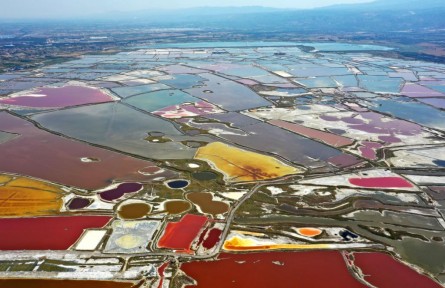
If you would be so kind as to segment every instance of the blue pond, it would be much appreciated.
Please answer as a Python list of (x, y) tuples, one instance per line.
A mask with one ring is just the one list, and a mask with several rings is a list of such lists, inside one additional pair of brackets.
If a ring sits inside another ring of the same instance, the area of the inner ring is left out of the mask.
[(433, 163), (440, 167), (445, 167), (445, 160), (434, 160)]
[(167, 186), (173, 189), (179, 189), (187, 187), (189, 184), (189, 182), (185, 180), (172, 180), (174, 181), (167, 182)]
[(342, 240), (348, 241), (352, 241), (354, 239), (358, 238), (358, 235), (355, 234), (347, 230), (344, 230), (340, 232), (340, 236), (344, 239)]

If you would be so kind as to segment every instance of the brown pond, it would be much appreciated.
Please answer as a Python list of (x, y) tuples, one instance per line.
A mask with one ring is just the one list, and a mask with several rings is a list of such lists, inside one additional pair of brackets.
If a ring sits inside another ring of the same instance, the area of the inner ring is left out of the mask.
[(118, 212), (119, 217), (123, 219), (137, 219), (145, 217), (145, 216), (151, 212), (151, 207), (149, 204), (142, 202), (134, 202), (132, 203), (124, 204), (119, 207)]
[(185, 212), (191, 209), (191, 205), (189, 202), (182, 200), (175, 200), (171, 201), (168, 201), (164, 203), (165, 211), (166, 211), (170, 214), (180, 214)]
[(228, 211), (229, 209), (229, 205), (223, 202), (219, 201), (214, 201), (213, 199), (213, 195), (210, 193), (198, 192), (194, 192), (186, 195), (186, 198), (195, 204), (199, 206), (200, 210), (204, 213), (214, 215), (222, 214)]

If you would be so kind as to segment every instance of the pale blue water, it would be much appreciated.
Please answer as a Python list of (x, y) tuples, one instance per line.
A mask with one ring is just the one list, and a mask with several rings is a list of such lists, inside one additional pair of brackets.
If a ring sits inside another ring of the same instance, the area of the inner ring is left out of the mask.
[(412, 121), (423, 125), (432, 128), (445, 129), (445, 112), (439, 110), (427, 105), (412, 101), (410, 101), (400, 97), (401, 98), (396, 98), (386, 99), (382, 98), (372, 101), (377, 106), (371, 109), (381, 112), (388, 113), (396, 117), (403, 119)]
[(295, 80), (299, 83), (303, 85), (308, 88), (335, 88), (337, 87), (337, 83), (329, 77), (316, 77), (318, 78), (308, 79), (301, 79)]
[(163, 90), (159, 91), (148, 93), (143, 94), (125, 99), (124, 102), (129, 104), (140, 109), (148, 112), (152, 112), (157, 110), (171, 106), (178, 105), (182, 104), (186, 102), (197, 102), (201, 100), (179, 90)]
[(319, 51), (368, 51), (372, 50), (379, 51), (383, 51), (392, 50), (393, 48), (383, 46), (373, 45), (354, 44), (344, 43), (313, 43), (291, 42), (273, 42), (254, 41), (250, 42), (202, 42), (180, 43), (175, 43), (153, 44), (155, 45), (140, 47), (143, 48), (228, 48), (263, 47), (290, 47), (300, 45), (309, 46), (314, 48)]
[(370, 92), (391, 93), (399, 93), (404, 82), (402, 78), (389, 78), (386, 76), (376, 76), (362, 75), (358, 75), (359, 87), (363, 88)]
[(200, 84), (200, 83), (205, 80), (201, 77), (197, 75), (189, 74), (176, 74), (173, 79), (163, 80), (159, 81), (162, 83), (177, 89), (189, 89), (195, 86)]
[(127, 87), (119, 87), (111, 89), (112, 91), (122, 98), (126, 98), (131, 96), (140, 94), (147, 93), (159, 90), (169, 89), (172, 88), (168, 86), (160, 83), (156, 83), (154, 84), (150, 84), (137, 86)]

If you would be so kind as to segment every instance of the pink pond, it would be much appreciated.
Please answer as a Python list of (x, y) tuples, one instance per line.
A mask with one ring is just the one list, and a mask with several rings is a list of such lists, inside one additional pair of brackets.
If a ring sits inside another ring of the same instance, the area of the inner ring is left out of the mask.
[(423, 86), (417, 84), (411, 83), (407, 83), (403, 88), (401, 94), (410, 97), (418, 98), (429, 97), (445, 97), (445, 95), (439, 92)]
[(350, 184), (361, 187), (370, 188), (413, 188), (413, 185), (409, 182), (403, 178), (399, 177), (373, 177), (371, 178), (353, 178), (349, 179)]
[(418, 99), (418, 101), (422, 102), (429, 105), (433, 106), (440, 109), (445, 109), (445, 98), (421, 98), (423, 99)]
[(340, 154), (340, 155), (332, 157), (328, 159), (328, 162), (338, 167), (348, 167), (357, 165), (364, 162), (362, 160), (352, 155), (348, 154)]
[(381, 148), (382, 148), (382, 144), (374, 142), (371, 142), (365, 141), (363, 142), (362, 142), (360, 147), (358, 147), (362, 157), (363, 157), (370, 160), (376, 160), (377, 158), (377, 150)]
[(378, 113), (372, 112), (357, 112), (357, 116), (359, 115), (365, 120), (355, 117), (338, 117), (330, 115), (321, 115), (320, 119), (331, 122), (343, 122), (348, 124), (347, 126), (351, 129), (373, 134), (379, 135), (379, 139), (387, 144), (397, 143), (401, 141), (400, 136), (415, 136), (422, 133), (422, 127), (417, 124), (397, 119), (392, 119)]
[(353, 144), (353, 140), (345, 137), (330, 133), (306, 127), (302, 125), (288, 122), (280, 120), (273, 120), (268, 122), (271, 124), (277, 126), (309, 138), (311, 138), (325, 143), (331, 146), (336, 147), (340, 147), (349, 145)]
[(81, 105), (85, 104), (109, 102), (113, 101), (112, 97), (103, 92), (99, 89), (81, 86), (66, 86), (62, 87), (53, 87), (39, 88), (33, 92), (14, 97), (3, 99), (0, 100), (0, 104), (12, 105), (19, 106), (37, 108), (57, 108)]

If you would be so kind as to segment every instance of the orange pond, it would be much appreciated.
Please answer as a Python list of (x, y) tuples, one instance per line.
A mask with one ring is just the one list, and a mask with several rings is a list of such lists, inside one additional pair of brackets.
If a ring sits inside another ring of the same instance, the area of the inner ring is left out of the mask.
[(302, 173), (304, 170), (287, 165), (273, 157), (241, 149), (219, 142), (214, 142), (203, 147), (199, 148), (195, 156), (196, 159), (207, 161), (211, 165), (224, 174), (226, 179), (230, 182), (235, 182), (254, 181), (272, 179), (293, 174)]
[(350, 288), (363, 287), (367, 287), (356, 280), (349, 272), (340, 252), (334, 251), (313, 251), (309, 252), (281, 252), (238, 254), (232, 254), (224, 253), (219, 255), (218, 260), (214, 261), (199, 261), (186, 263), (181, 265), (181, 269), (190, 277), (196, 280), (198, 284), (197, 286), (185, 286), (188, 287), (218, 288), (237, 287), (251, 287), (260, 288), (283, 287), (322, 288), (345, 287)]
[(190, 247), (195, 238), (199, 237), (199, 232), (203, 229), (208, 220), (207, 217), (197, 215), (187, 214), (178, 222), (169, 222), (166, 227), (164, 232), (157, 245), (160, 248), (166, 248), (171, 249), (179, 251), (177, 252), (192, 253)]
[(211, 193), (199, 192), (194, 192), (186, 195), (186, 198), (198, 206), (203, 213), (207, 214), (216, 215), (226, 213), (229, 209), (229, 205), (223, 202), (219, 201), (215, 201), (213, 200), (213, 196)]
[(22, 177), (15, 177), (0, 174), (0, 217), (22, 216), (38, 216), (58, 214), (63, 203), (62, 199), (64, 192), (56, 186), (51, 184), (36, 180)]
[[(168, 171), (154, 175), (143, 175), (137, 171), (149, 167), (156, 167), (154, 163), (133, 158), (122, 154), (91, 146), (84, 143), (67, 139), (39, 129), (29, 122), (5, 112), (0, 112), (0, 130), (21, 135), (0, 145), (0, 171), (26, 175), (80, 188), (93, 190), (108, 186), (112, 180), (130, 181), (145, 180), (165, 176), (174, 174)], [(87, 163), (80, 160), (87, 157), (100, 160), (93, 162)]]
[(298, 228), (297, 231), (297, 233), (303, 236), (310, 237), (315, 237), (321, 235), (323, 231), (319, 229), (315, 228)]

